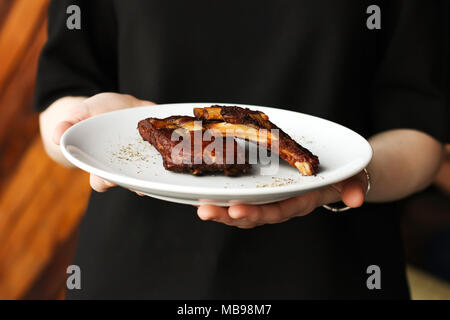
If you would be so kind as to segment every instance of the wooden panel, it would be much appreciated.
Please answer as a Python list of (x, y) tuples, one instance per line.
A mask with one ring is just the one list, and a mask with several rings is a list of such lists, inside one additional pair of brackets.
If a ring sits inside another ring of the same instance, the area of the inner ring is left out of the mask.
[(24, 298), (28, 300), (45, 300), (64, 299), (65, 295), (65, 292), (67, 276), (66, 270), (68, 265), (72, 264), (73, 254), (76, 247), (78, 236), (78, 230), (75, 230), (66, 241), (55, 250), (55, 253), (51, 263), (47, 265), (44, 271), (39, 276), (31, 289), (29, 290)]
[(65, 270), (72, 257), (76, 239), (77, 227), (85, 209), (90, 191), (87, 175), (78, 170), (71, 170), (63, 168), (51, 161), (47, 156), (40, 141), (38, 130), (38, 115), (34, 113), (31, 106), (35, 82), (38, 57), (46, 39), (46, 14), (49, 0), (0, 0), (0, 104), (2, 111), (0, 122), (0, 299), (37, 298), (45, 298), (49, 299), (63, 297)]
[[(14, 1), (9, 9), (9, 13), (0, 32), (0, 106), (2, 106), (2, 117), (0, 117), (0, 153), (2, 157), (0, 163), (0, 192), (13, 169), (31, 141), (38, 131), (37, 115), (33, 111), (31, 107), (35, 83), (38, 56), (46, 40), (46, 14), (48, 1)], [(30, 7), (36, 11), (30, 16)], [(18, 24), (22, 24), (22, 28), (14, 29)], [(25, 2), (33, 4), (30, 6), (25, 6)]]
[(0, 0), (0, 28), (1, 28), (8, 14), (10, 8), (13, 2), (13, 0)]
[(0, 198), (0, 298), (14, 299), (24, 297), (35, 281), (49, 263), (58, 248), (70, 237), (84, 212), (90, 190), (87, 175), (77, 170), (70, 170), (54, 164), (46, 155), (40, 140), (36, 138), (13, 177), (10, 184)]
[(48, 4), (48, 0), (15, 0), (11, 7), (0, 31), (0, 68), (1, 72), (0, 81), (0, 90), (5, 87), (5, 84), (15, 72), (27, 52), (36, 32), (41, 24), (46, 14)]
[(2, 111), (2, 117), (0, 117), (0, 152), (2, 156), (0, 163), (0, 190), (15, 166), (18, 160), (25, 151), (30, 142), (30, 137), (35, 136), (38, 132), (38, 115), (32, 111), (32, 105), (37, 67), (38, 57), (46, 38), (45, 21), (43, 21), (33, 42), (21, 63), (18, 67), (17, 71), (6, 85), (0, 96), (0, 105), (3, 106)]

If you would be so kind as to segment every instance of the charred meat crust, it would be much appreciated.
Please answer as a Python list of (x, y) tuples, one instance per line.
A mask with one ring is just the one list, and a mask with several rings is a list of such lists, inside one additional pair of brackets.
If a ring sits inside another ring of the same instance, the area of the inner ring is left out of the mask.
[[(194, 163), (195, 154), (194, 145), (191, 143), (191, 150), (185, 154), (180, 153), (176, 154), (172, 153), (174, 147), (183, 139), (190, 135), (190, 141), (194, 141), (194, 130), (188, 130), (183, 128), (184, 124), (192, 129), (195, 118), (186, 116), (172, 116), (164, 119), (150, 118), (143, 120), (138, 123), (138, 129), (140, 134), (143, 139), (153, 145), (162, 156), (164, 167), (168, 170), (180, 173), (189, 173), (197, 175), (216, 172), (222, 172), (226, 175), (232, 176), (244, 174), (252, 166), (245, 161), (245, 154), (241, 155), (238, 151), (236, 142), (234, 140), (234, 164), (228, 164), (225, 162), (227, 149), (224, 141), (222, 164), (220, 163), (213, 152), (208, 161), (204, 158), (208, 153), (202, 154), (205, 148), (214, 141), (214, 137), (209, 141), (202, 141), (201, 156), (201, 163)], [(173, 139), (173, 135), (176, 130), (180, 140)], [(173, 155), (178, 159), (171, 159)], [(188, 157), (188, 161), (182, 161)]]
[[(187, 172), (195, 174), (222, 171), (227, 175), (238, 175), (247, 171), (250, 166), (245, 160), (245, 155), (239, 155), (237, 151), (236, 142), (234, 142), (234, 164), (220, 164), (213, 159), (209, 159), (208, 163), (195, 164), (192, 160), (188, 163), (180, 163), (171, 158), (173, 149), (179, 142), (171, 138), (174, 131), (188, 132), (192, 135), (194, 130), (211, 130), (216, 135), (240, 138), (254, 142), (269, 149), (274, 146), (281, 158), (297, 169), (304, 175), (316, 175), (320, 163), (318, 157), (292, 139), (291, 137), (270, 121), (267, 115), (262, 112), (234, 106), (220, 106), (216, 105), (205, 108), (194, 108), (195, 117), (183, 116), (172, 116), (164, 119), (150, 118), (140, 121), (138, 127), (139, 131), (143, 139), (151, 143), (160, 153), (163, 159), (164, 167), (169, 170), (177, 172)], [(212, 141), (203, 141), (202, 150)], [(277, 134), (272, 134), (271, 129), (277, 129)], [(266, 135), (262, 134), (261, 129), (266, 129)], [(193, 149), (190, 156), (195, 157)], [(237, 157), (243, 157), (239, 162)], [(195, 120), (202, 120), (201, 124)], [(223, 155), (226, 155), (226, 147)]]
[[(270, 149), (273, 140), (277, 140), (279, 153), (280, 157), (292, 166), (296, 168), (304, 175), (316, 175), (319, 165), (319, 159), (307, 149), (300, 145), (287, 134), (269, 120), (268, 116), (262, 112), (234, 106), (220, 106), (216, 105), (206, 108), (194, 108), (194, 114), (197, 119), (205, 121), (221, 121), (231, 125), (214, 124), (212, 123), (207, 127), (211, 129), (216, 129), (224, 135), (230, 134), (240, 138), (244, 138), (250, 141), (255, 142)], [(255, 132), (250, 129), (264, 129), (268, 130), (268, 135), (263, 139), (254, 134), (246, 134), (246, 132)], [(278, 138), (270, 133), (270, 129), (278, 129)]]

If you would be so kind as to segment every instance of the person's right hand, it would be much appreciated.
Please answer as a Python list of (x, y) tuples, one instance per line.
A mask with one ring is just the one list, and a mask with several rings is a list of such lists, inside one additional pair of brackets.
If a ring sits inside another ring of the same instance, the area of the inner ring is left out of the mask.
[[(155, 103), (149, 101), (141, 100), (129, 95), (114, 93), (101, 93), (86, 99), (71, 107), (66, 118), (57, 124), (53, 133), (53, 142), (58, 145), (64, 132), (72, 126), (77, 123), (88, 118), (101, 114), (117, 110), (147, 105), (154, 105)], [(116, 185), (99, 177), (91, 174), (90, 177), (90, 184), (93, 189), (98, 192), (103, 192)]]

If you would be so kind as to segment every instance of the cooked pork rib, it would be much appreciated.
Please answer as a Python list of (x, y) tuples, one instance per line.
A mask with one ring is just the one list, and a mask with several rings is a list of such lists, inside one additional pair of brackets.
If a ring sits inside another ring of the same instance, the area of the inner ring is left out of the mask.
[[(195, 118), (187, 116), (172, 116), (164, 119), (150, 118), (140, 121), (138, 125), (139, 132), (143, 139), (149, 142), (156, 148), (163, 158), (163, 165), (168, 170), (176, 172), (185, 172), (197, 175), (214, 172), (224, 172), (225, 175), (233, 176), (243, 174), (251, 167), (245, 159), (245, 153), (239, 152), (237, 147), (237, 143), (233, 139), (233, 154), (234, 160), (232, 164), (227, 163), (227, 153), (232, 151), (227, 149), (226, 139), (222, 140), (223, 151), (221, 155), (213, 150), (210, 152), (204, 152), (208, 145), (214, 142), (215, 138), (211, 136), (211, 141), (206, 141), (202, 138), (202, 148), (194, 148), (196, 139), (195, 132), (199, 130), (203, 133), (204, 129)], [(173, 150), (183, 139), (188, 139), (190, 149), (183, 149)], [(201, 160), (195, 162), (196, 157)], [(220, 162), (220, 156), (223, 156)]]
[[(267, 115), (259, 111), (253, 111), (247, 108), (227, 106), (213, 106), (205, 108), (195, 108), (194, 113), (195, 117), (200, 120), (206, 121), (205, 127), (209, 129), (218, 131), (224, 136), (232, 136), (248, 140), (270, 149), (273, 144), (278, 143), (278, 153), (282, 159), (286, 161), (292, 166), (296, 168), (304, 175), (315, 175), (318, 169), (319, 163), (318, 157), (314, 155), (308, 150), (297, 143), (288, 135), (270, 121)], [(272, 129), (278, 129), (278, 134), (273, 134)]]

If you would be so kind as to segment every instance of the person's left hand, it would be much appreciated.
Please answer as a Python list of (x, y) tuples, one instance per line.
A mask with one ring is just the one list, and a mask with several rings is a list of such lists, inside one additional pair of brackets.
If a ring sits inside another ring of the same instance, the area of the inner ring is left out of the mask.
[(210, 220), (245, 229), (252, 228), (266, 224), (272, 224), (284, 222), (295, 217), (305, 216), (318, 207), (327, 204), (342, 201), (348, 206), (354, 208), (361, 206), (363, 204), (368, 182), (365, 173), (361, 172), (355, 176), (339, 183), (315, 191), (282, 201), (265, 205), (236, 205), (228, 208), (211, 205), (203, 205), (198, 208), (197, 215), (203, 220)]

